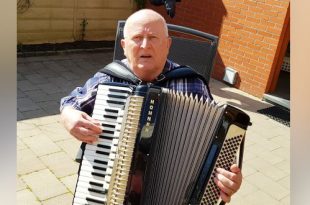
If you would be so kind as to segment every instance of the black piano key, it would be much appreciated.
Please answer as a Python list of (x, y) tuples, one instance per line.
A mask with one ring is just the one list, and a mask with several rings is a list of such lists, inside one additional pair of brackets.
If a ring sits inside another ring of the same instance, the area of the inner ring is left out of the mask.
[(125, 105), (126, 103), (127, 102), (122, 102), (111, 100), (107, 100), (107, 103), (109, 103), (121, 105)]
[(88, 197), (86, 197), (86, 201), (92, 202), (104, 205), (107, 203), (101, 200), (95, 199)]
[(108, 155), (111, 153), (107, 152), (96, 150), (96, 152), (97, 154)]
[(107, 130), (103, 130), (103, 135), (104, 133), (109, 134), (114, 134), (114, 131)]
[(94, 170), (95, 169), (103, 171), (106, 171), (106, 168), (99, 167), (97, 166), (93, 166)]
[(94, 172), (90, 172), (92, 173), (90, 174), (94, 176), (105, 177), (105, 174), (98, 173)]
[(94, 161), (95, 163), (107, 165), (108, 163), (108, 162), (96, 159), (94, 159)]
[(105, 115), (103, 115), (104, 118), (115, 119), (116, 121), (117, 117), (118, 116)]
[(107, 192), (107, 190), (99, 190), (91, 188), (88, 188), (88, 191), (93, 192), (100, 194), (106, 194)]
[(102, 139), (109, 140), (113, 140), (114, 137), (112, 136), (100, 135), (99, 138)]
[(113, 125), (104, 123), (100, 124), (104, 127), (115, 128), (117, 126)]
[(97, 147), (108, 149), (111, 149), (111, 146), (99, 144), (97, 144)]
[(127, 99), (127, 96), (118, 95), (114, 94), (109, 94), (106, 96), (113, 98), (126, 99)]
[(125, 90), (120, 90), (112, 88), (109, 88), (109, 91), (113, 92), (124, 93), (130, 94), (132, 92)]
[(118, 110), (116, 110), (107, 108), (103, 110), (107, 111), (105, 112), (118, 113)]
[(103, 187), (104, 185), (102, 183), (94, 182), (90, 181), (89, 184), (94, 186)]

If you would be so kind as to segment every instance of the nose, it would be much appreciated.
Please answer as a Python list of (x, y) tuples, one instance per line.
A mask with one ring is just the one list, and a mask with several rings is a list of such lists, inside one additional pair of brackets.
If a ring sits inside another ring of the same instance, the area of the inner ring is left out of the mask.
[(145, 48), (147, 48), (148, 47), (150, 43), (148, 38), (146, 37), (144, 37), (141, 42), (141, 43), (140, 47)]

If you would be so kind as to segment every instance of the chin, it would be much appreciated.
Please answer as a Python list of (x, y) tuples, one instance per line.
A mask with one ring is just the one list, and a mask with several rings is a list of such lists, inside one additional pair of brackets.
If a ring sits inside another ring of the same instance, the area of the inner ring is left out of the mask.
[(143, 70), (141, 69), (151, 71), (155, 69), (153, 65), (153, 64), (148, 63), (144, 63), (142, 64), (138, 64), (138, 66), (137, 66), (139, 70)]

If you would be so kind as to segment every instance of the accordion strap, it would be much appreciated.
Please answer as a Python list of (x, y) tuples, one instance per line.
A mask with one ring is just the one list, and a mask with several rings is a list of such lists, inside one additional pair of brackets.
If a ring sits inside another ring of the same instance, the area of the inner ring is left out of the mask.
[[(99, 72), (107, 74), (121, 79), (132, 83), (136, 85), (141, 84), (142, 80), (137, 77), (124, 63), (118, 60), (116, 60), (111, 63), (100, 69)], [(165, 82), (173, 79), (188, 78), (198, 78), (203, 81), (205, 85), (209, 85), (208, 84), (206, 80), (202, 75), (195, 71), (190, 67), (185, 65), (180, 65), (174, 69), (166, 72), (159, 75), (155, 81), (154, 80), (153, 84), (158, 85), (165, 83)]]
[(206, 80), (202, 75), (195, 71), (190, 67), (185, 65), (180, 65), (174, 69), (166, 72), (162, 74), (160, 74), (156, 80), (157, 80), (157, 83), (154, 84), (156, 84), (163, 83), (169, 80), (184, 78), (198, 78), (203, 81), (205, 85), (209, 85), (208, 84)]
[(122, 62), (118, 60), (116, 60), (111, 63), (100, 69), (99, 72), (107, 74), (127, 81), (137, 85), (141, 83), (142, 82), (127, 66)]

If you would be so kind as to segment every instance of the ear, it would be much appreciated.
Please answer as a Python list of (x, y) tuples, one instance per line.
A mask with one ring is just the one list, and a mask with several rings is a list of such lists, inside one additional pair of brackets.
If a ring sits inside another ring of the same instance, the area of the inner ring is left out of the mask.
[(124, 50), (125, 44), (125, 40), (123, 39), (121, 39), (121, 45)]
[(172, 38), (170, 37), (168, 37), (168, 43), (167, 41), (168, 51), (170, 49), (172, 41)]
[(126, 56), (125, 44), (125, 40), (123, 39), (121, 39), (121, 46), (123, 49), (124, 55)]

